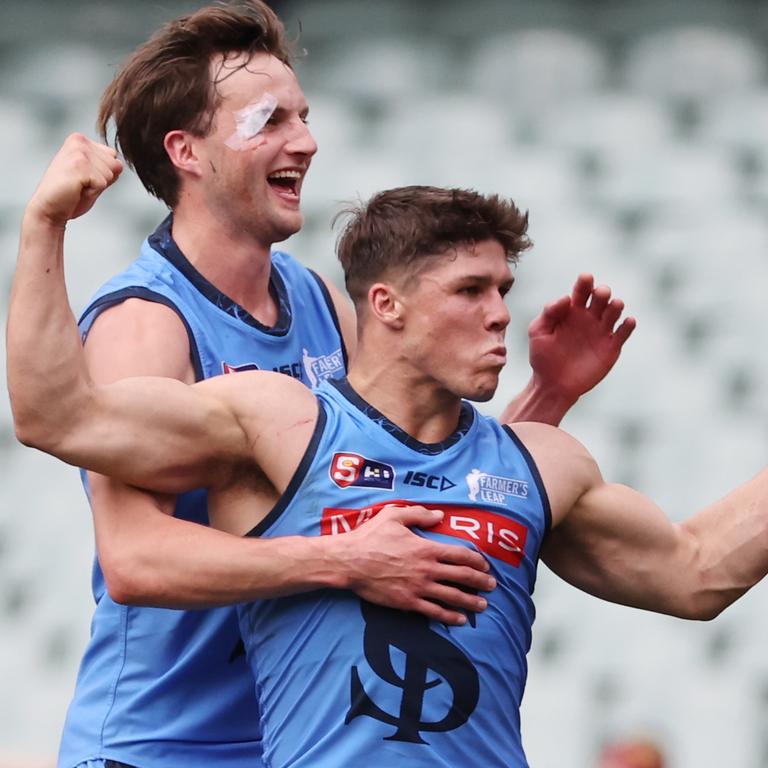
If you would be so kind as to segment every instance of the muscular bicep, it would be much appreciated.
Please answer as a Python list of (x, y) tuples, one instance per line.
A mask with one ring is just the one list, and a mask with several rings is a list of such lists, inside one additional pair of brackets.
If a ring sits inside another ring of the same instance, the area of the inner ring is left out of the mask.
[(629, 487), (605, 482), (596, 462), (584, 446), (561, 430), (541, 424), (518, 424), (513, 427), (533, 455), (546, 489), (552, 514), (552, 526), (542, 547), (541, 557), (548, 566), (566, 581), (596, 596), (610, 601), (661, 612), (685, 615), (689, 613), (686, 603), (697, 591), (698, 542), (688, 528), (672, 523), (654, 502)]
[(64, 461), (156, 491), (177, 493), (200, 485), (213, 486), (220, 484), (233, 464), (249, 461), (249, 441), (238, 419), (235, 405), (229, 393), (237, 387), (208, 387), (206, 382), (191, 386), (170, 378), (150, 377), (134, 377), (92, 387), (82, 405), (85, 412), (79, 415), (76, 426), (66, 434), (52, 452)]
[(75, 434), (68, 434), (60, 454), (68, 462), (162, 492), (177, 492), (199, 485), (216, 483), (233, 456), (245, 454), (247, 444), (236, 418), (225, 405), (207, 392), (195, 390), (185, 384), (194, 380), (189, 344), (185, 328), (176, 313), (164, 305), (137, 299), (131, 299), (107, 310), (97, 318), (86, 339), (85, 347), (90, 376), (96, 385)]
[(614, 602), (656, 611), (681, 615), (680, 596), (691, 591), (685, 585), (695, 576), (696, 542), (681, 526), (673, 524), (656, 504), (646, 497), (626, 486), (605, 483), (600, 480), (592, 485), (576, 502), (560, 523), (550, 533), (542, 551), (542, 558), (549, 567), (568, 582), (598, 597)]

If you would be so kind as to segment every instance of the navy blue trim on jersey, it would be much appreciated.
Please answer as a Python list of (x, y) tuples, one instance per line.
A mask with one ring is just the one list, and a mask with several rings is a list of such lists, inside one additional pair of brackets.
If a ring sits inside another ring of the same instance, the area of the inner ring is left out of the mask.
[(438, 455), (458, 442), (469, 430), (474, 422), (474, 409), (466, 402), (462, 400), (460, 415), (456, 430), (444, 440), (436, 443), (422, 443), (392, 422), (373, 406), (363, 399), (352, 387), (346, 377), (339, 379), (330, 379), (329, 383), (335, 387), (346, 399), (366, 416), (407, 447), (419, 453), (426, 455)]
[(284, 336), (290, 328), (292, 315), (285, 284), (278, 270), (272, 265), (269, 281), (269, 290), (276, 302), (278, 310), (278, 317), (274, 326), (266, 326), (256, 319), (245, 309), (232, 299), (220, 291), (211, 283), (189, 262), (173, 239), (171, 232), (172, 215), (169, 215), (147, 239), (153, 249), (163, 256), (190, 281), (202, 295), (217, 307), (233, 317), (266, 333), (275, 336)]
[(173, 301), (164, 295), (141, 286), (132, 286), (112, 292), (101, 297), (95, 301), (83, 312), (79, 322), (83, 321), (86, 317), (96, 310), (100, 313), (106, 309), (131, 298), (136, 298), (165, 305), (174, 311), (184, 325), (188, 338), (190, 349), (190, 355), (196, 381), (201, 381), (204, 377), (203, 368), (196, 340), (187, 319)]
[(341, 347), (344, 363), (345, 370), (348, 370), (348, 356), (345, 342), (337, 312), (326, 283), (314, 270), (307, 268), (308, 271), (316, 281), (322, 293), (337, 332), (341, 341)]
[(270, 512), (250, 531), (244, 535), (251, 537), (258, 537), (268, 530), (280, 516), (293, 499), (310, 468), (314, 458), (327, 421), (327, 416), (322, 403), (317, 399), (318, 411), (317, 421), (313, 433), (302, 458), (286, 489)]
[(552, 524), (551, 507), (545, 487), (536, 463), (527, 448), (508, 424), (503, 424), (502, 427), (506, 433), (510, 436), (528, 465), (537, 487), (542, 502), (542, 506), (545, 517), (545, 534), (549, 532)]

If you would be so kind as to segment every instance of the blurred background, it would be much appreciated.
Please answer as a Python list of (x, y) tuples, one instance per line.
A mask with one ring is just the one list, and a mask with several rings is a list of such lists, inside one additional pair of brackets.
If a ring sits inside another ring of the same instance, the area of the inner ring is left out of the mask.
[[(653, 496), (673, 519), (682, 519), (761, 469), (768, 449), (768, 354), (764, 340), (768, 317), (768, 4), (755, 0), (419, 0), (308, 0), (275, 4), (306, 51), (296, 66), (311, 107), (310, 124), (321, 147), (303, 190), (306, 226), (284, 248), (338, 281), (331, 219), (340, 202), (409, 182), (468, 186), (509, 195), (529, 211), (534, 247), (517, 268), (509, 343), (512, 353), (498, 397), (484, 409), (496, 414), (527, 379), (526, 327), (545, 302), (567, 292), (579, 271), (591, 271), (624, 299), (639, 325), (615, 370), (598, 390), (584, 397), (563, 425), (596, 455), (607, 478), (629, 484)], [(768, 767), (768, 585), (760, 585), (711, 624), (689, 623), (601, 603), (560, 582), (542, 566), (536, 592), (538, 611), (523, 718), (524, 739), (533, 768), (716, 768)], [(0, 414), (0, 766), (51, 766), (89, 625), (92, 527), (76, 471), (14, 442), (6, 390), (2, 390)], [(0, 309), (5, 313), (22, 209), (49, 160), (68, 133), (77, 130), (93, 136), (98, 97), (122, 58), (163, 21), (204, 4), (171, 0), (2, 0), (0, 17)], [(77, 313), (102, 281), (125, 266), (166, 211), (127, 173), (87, 217), (70, 225), (66, 248), (71, 299)]]

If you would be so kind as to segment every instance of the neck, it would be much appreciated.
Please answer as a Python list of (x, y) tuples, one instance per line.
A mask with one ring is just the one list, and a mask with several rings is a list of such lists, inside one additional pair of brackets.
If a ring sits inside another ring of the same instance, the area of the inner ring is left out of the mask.
[(200, 274), (220, 291), (245, 309), (261, 323), (271, 327), (277, 320), (278, 309), (269, 289), (269, 280), (271, 271), (270, 244), (258, 242), (245, 232), (228, 229), (226, 225), (200, 210), (193, 211), (181, 204), (174, 212), (172, 231), (173, 238), (184, 255)]
[(348, 380), (359, 395), (395, 424), (418, 441), (427, 444), (441, 442), (447, 438), (456, 430), (461, 412), (461, 398), (440, 386), (438, 382), (415, 369), (404, 360), (385, 359), (379, 351), (368, 352), (364, 344), (359, 344), (348, 373)]

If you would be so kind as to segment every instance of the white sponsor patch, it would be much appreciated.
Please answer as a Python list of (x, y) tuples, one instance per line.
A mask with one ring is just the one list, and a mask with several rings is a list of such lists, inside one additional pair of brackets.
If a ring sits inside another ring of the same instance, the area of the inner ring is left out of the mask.
[(521, 480), (486, 473), (474, 468), (465, 478), (468, 486), (468, 496), (471, 501), (482, 501), (497, 504), (505, 504), (509, 497), (528, 498), (528, 482)]
[(337, 350), (330, 354), (318, 356), (311, 356), (306, 348), (304, 348), (302, 361), (307, 379), (311, 388), (316, 387), (321, 381), (335, 376), (344, 372), (344, 364), (343, 355), (341, 349)]

